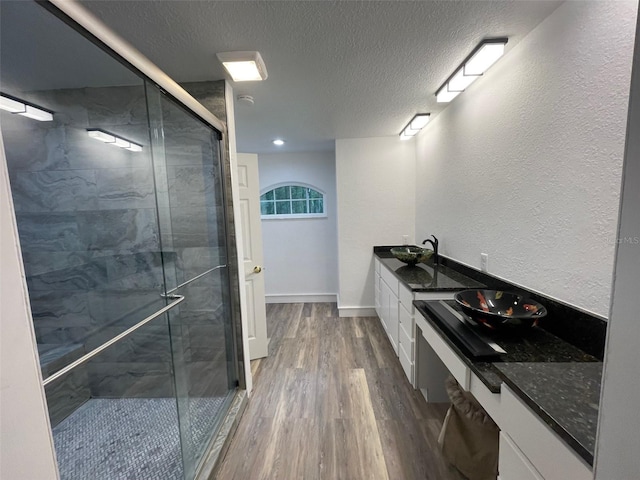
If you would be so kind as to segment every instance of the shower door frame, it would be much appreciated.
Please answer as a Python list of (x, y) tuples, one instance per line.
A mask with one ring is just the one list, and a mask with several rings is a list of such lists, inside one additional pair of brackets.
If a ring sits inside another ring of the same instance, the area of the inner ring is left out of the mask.
[(98, 19), (73, 0), (35, 0), (41, 5), (105, 51), (140, 75), (154, 84), (165, 94), (184, 107), (204, 123), (220, 132), (219, 149), (222, 168), (222, 183), (224, 199), (223, 213), (225, 220), (225, 230), (230, 293), (230, 311), (236, 371), (239, 389), (246, 390), (247, 384), (241, 314), (241, 301), (239, 267), (233, 200), (233, 174), (231, 170), (228, 131), (226, 124), (208, 110), (165, 73), (128, 43), (113, 32)]

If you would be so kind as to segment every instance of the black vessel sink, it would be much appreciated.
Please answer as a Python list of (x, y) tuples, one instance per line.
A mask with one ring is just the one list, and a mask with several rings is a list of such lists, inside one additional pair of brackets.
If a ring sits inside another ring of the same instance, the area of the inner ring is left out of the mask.
[(476, 289), (460, 291), (454, 295), (454, 299), (469, 316), (476, 321), (492, 328), (507, 326), (515, 326), (528, 327), (534, 325), (536, 321), (547, 314), (546, 308), (542, 305), (517, 293), (496, 290)]

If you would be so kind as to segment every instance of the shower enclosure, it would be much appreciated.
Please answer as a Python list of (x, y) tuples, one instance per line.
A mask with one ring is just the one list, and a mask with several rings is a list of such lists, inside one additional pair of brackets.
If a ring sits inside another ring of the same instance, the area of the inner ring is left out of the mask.
[(3, 2), (0, 6), (2, 56), (0, 68), (0, 120), (37, 343), (60, 475), (64, 479), (193, 479), (238, 388), (238, 333), (234, 331), (232, 299), (238, 287), (230, 281), (233, 260), (226, 186), (227, 169), (219, 132), (54, 9), (31, 2)]

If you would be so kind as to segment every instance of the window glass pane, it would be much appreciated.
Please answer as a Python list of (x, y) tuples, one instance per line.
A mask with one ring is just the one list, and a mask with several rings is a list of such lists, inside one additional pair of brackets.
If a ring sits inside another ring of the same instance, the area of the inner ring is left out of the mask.
[(309, 203), (310, 212), (308, 213), (324, 213), (323, 204), (323, 200), (310, 200)]
[(261, 202), (261, 215), (273, 215), (275, 212), (274, 203), (272, 202)]
[(311, 188), (297, 185), (287, 185), (275, 188), (261, 195), (261, 215), (297, 215), (320, 214), (324, 214), (324, 198), (323, 194)]
[(277, 201), (276, 204), (276, 214), (289, 214), (291, 213), (290, 206), (291, 206), (289, 201)]
[(296, 199), (306, 199), (306, 190), (308, 190), (304, 187), (298, 186), (291, 186), (291, 198)]
[(289, 185), (284, 187), (279, 187), (275, 189), (275, 198), (278, 200), (282, 200), (291, 198), (290, 197), (290, 189)]
[(307, 210), (307, 201), (305, 200), (297, 200), (291, 202), (292, 206), (292, 213), (297, 214), (301, 214), (308, 213)]

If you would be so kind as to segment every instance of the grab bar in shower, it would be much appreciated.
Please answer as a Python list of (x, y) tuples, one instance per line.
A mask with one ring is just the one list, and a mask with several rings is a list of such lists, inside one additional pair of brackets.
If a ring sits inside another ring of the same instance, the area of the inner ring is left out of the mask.
[(168, 290), (165, 294), (161, 295), (164, 298), (168, 298), (172, 292), (174, 292), (192, 282), (212, 272), (221, 268), (224, 268), (228, 265), (223, 264), (212, 268), (186, 281), (172, 289)]
[(164, 297), (174, 301), (162, 308), (113, 338), (79, 358), (65, 367), (51, 375), (42, 382), (45, 387), (50, 383), (63, 376), (80, 365), (86, 362), (106, 349), (132, 333), (141, 327), (170, 310), (185, 300), (185, 297), (181, 295), (164, 295)]

